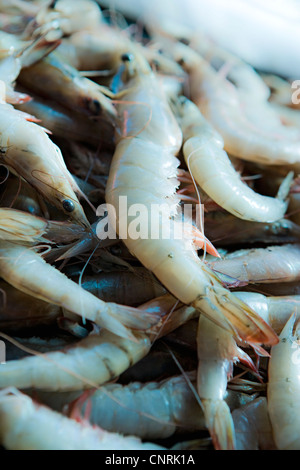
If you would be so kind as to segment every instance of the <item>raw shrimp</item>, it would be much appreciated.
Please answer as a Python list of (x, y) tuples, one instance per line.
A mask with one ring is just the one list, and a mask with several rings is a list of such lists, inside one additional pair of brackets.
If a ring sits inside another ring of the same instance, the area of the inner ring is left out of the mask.
[(299, 408), (300, 386), (299, 378), (300, 374), (299, 347), (299, 321), (295, 324), (295, 316), (292, 315), (281, 332), (280, 337), (280, 343), (271, 349), (271, 357), (269, 362), (267, 395), (269, 416), (272, 426), (274, 439), (279, 450), (300, 450), (300, 425)]
[(143, 439), (167, 438), (173, 435), (178, 427), (187, 430), (206, 429), (203, 414), (198, 402), (184, 376), (170, 378), (160, 382), (150, 382), (145, 384), (137, 382), (133, 382), (125, 386), (118, 384), (108, 384), (95, 391), (86, 392), (73, 403), (69, 405), (68, 416), (73, 417), (83, 414), (86, 407), (90, 409), (89, 421), (93, 424), (100, 425), (105, 429), (112, 432), (119, 432), (126, 435), (134, 434)]
[[(68, 406), (68, 415), (74, 417), (80, 413), (84, 416), (84, 409), (90, 409), (89, 421), (93, 424), (100, 425), (105, 429), (112, 432), (119, 432), (126, 435), (133, 434), (143, 439), (161, 439), (171, 437), (177, 430), (186, 431), (206, 429), (203, 413), (196, 398), (195, 385), (195, 374), (191, 373), (187, 377), (181, 376), (169, 378), (159, 382), (150, 382), (146, 383), (132, 382), (127, 385), (115, 384), (109, 384), (102, 386), (100, 390), (84, 392), (81, 396)], [(252, 401), (252, 397), (229, 391), (224, 398), (237, 407), (242, 403)], [(55, 398), (53, 393), (47, 395), (39, 393), (38, 398), (48, 404), (47, 398), (54, 402)]]
[(156, 315), (144, 312), (133, 308), (111, 303), (105, 303), (85, 290), (79, 285), (69, 279), (55, 267), (49, 264), (37, 253), (32, 249), (8, 242), (0, 242), (0, 274), (2, 278), (12, 285), (20, 290), (41, 300), (58, 305), (74, 313), (92, 321), (112, 331), (116, 334), (128, 338), (134, 338), (129, 328), (144, 329), (150, 328), (153, 324), (157, 323), (159, 319)]
[(222, 138), (210, 125), (205, 119), (196, 105), (188, 99), (181, 97), (177, 109), (179, 116), (179, 120), (183, 134), (183, 151), (186, 163), (193, 177), (205, 192), (220, 206), (241, 219), (260, 222), (275, 222), (283, 217), (287, 208), (286, 198), (289, 191), (291, 179), (290, 175), (284, 180), (275, 199), (255, 193), (250, 187), (243, 183), (223, 148), (224, 143)]
[[(114, 379), (149, 353), (152, 343), (159, 337), (163, 336), (195, 316), (195, 310), (190, 307), (183, 307), (174, 312), (169, 319), (167, 314), (167, 321), (161, 326), (154, 327), (152, 334), (138, 333), (132, 334), (134, 340), (120, 337), (104, 329), (97, 333), (93, 333), (73, 345), (58, 351), (53, 351), (43, 355), (37, 355), (17, 360), (6, 361), (5, 368), (0, 369), (0, 388), (13, 386), (24, 389), (31, 388), (53, 391), (79, 391), (89, 388), (95, 388)], [(157, 312), (156, 303), (145, 304), (145, 308), (149, 309), (151, 305), (153, 310)]]
[(113, 302), (133, 306), (139, 305), (161, 295), (165, 294), (166, 292), (164, 288), (154, 277), (152, 273), (143, 268), (134, 268), (133, 272), (116, 271), (83, 276), (81, 286), (98, 297), (107, 302)]
[[(116, 118), (116, 111), (111, 101), (103, 92), (109, 93), (110, 92), (88, 78), (82, 76), (79, 71), (61, 60), (55, 53), (51, 53), (50, 55), (29, 67), (23, 68), (18, 78), (19, 83), (30, 91), (31, 90), (43, 97), (51, 99), (67, 108), (91, 117), (105, 117), (109, 120)], [(47, 87), (44, 86), (47, 82)]]
[(294, 313), (296, 320), (300, 319), (300, 295), (290, 295), (268, 296), (253, 292), (242, 292), (234, 292), (234, 295), (238, 296), (242, 300), (260, 315), (274, 330), (278, 335), (280, 333), (290, 317)]
[(163, 450), (164, 448), (155, 444), (149, 443), (143, 443), (137, 438), (133, 436), (124, 437), (115, 433), (109, 433), (100, 428), (92, 427), (86, 422), (79, 423), (35, 402), (29, 397), (16, 390), (3, 390), (0, 394), (0, 440), (2, 445), (9, 450), (129, 450)]
[(0, 240), (4, 240), (25, 245), (27, 244), (31, 245), (41, 243), (49, 243), (53, 242), (57, 243), (66, 242), (70, 242), (74, 240), (78, 240), (85, 232), (84, 228), (78, 225), (61, 222), (47, 220), (16, 209), (0, 208)]
[(174, 37), (180, 42), (189, 46), (207, 60), (211, 65), (229, 78), (233, 83), (237, 82), (239, 89), (241, 89), (246, 93), (251, 93), (260, 98), (265, 100), (270, 97), (270, 90), (268, 86), (262, 79), (258, 73), (247, 63), (237, 56), (224, 49), (218, 45), (208, 36), (201, 31), (193, 32), (187, 29), (183, 31), (179, 31), (177, 25), (171, 23), (163, 24), (163, 29), (156, 24), (148, 25), (153, 36), (159, 41), (163, 43), (166, 36), (174, 39)]
[(224, 247), (230, 245), (236, 245), (244, 243), (249, 244), (260, 242), (260, 243), (271, 244), (295, 243), (299, 241), (300, 231), (300, 226), (288, 219), (284, 218), (272, 223), (258, 223), (245, 221), (225, 212), (217, 211), (205, 213), (205, 231), (206, 235), (212, 242), (216, 246)]
[[(70, 140), (70, 146), (73, 141), (78, 142), (82, 142), (96, 146), (101, 142), (110, 146), (113, 138), (113, 127), (108, 121), (102, 120), (100, 124), (87, 119), (82, 114), (71, 111), (65, 108), (58, 103), (39, 97), (30, 92), (30, 95), (33, 99), (15, 107), (20, 110), (33, 115), (41, 121), (42, 125), (48, 129), (57, 137), (61, 137)], [(28, 95), (28, 90), (22, 90)]]
[(46, 354), (30, 356), (15, 360), (7, 361), (5, 365), (0, 371), (0, 388), (14, 386), (24, 389), (31, 387), (44, 390), (61, 391), (75, 391), (98, 386), (116, 378), (121, 373), (148, 353), (151, 346), (150, 338), (145, 334), (138, 334), (134, 336), (135, 341), (119, 337), (105, 330), (101, 330), (99, 334), (91, 334), (77, 343), (59, 351), (53, 351)]
[[(277, 338), (269, 327), (258, 318), (256, 314), (240, 301), (237, 302), (230, 292), (224, 288), (210, 269), (204, 265), (197, 255), (192, 238), (173, 236), (176, 229), (183, 229), (182, 219), (178, 212), (179, 195), (175, 194), (179, 183), (176, 177), (179, 161), (175, 156), (182, 144), (182, 135), (175, 118), (171, 111), (155, 75), (144, 60), (139, 55), (132, 60), (130, 54), (124, 58), (124, 70), (121, 76), (118, 110), (119, 120), (116, 130), (116, 138), (117, 144), (106, 189), (106, 201), (113, 206), (119, 218), (117, 222), (117, 231), (122, 231), (125, 245), (161, 282), (173, 295), (185, 304), (190, 304), (238, 337), (250, 342), (267, 343), (277, 343)], [(137, 203), (142, 204), (144, 209), (141, 224), (149, 228), (148, 217), (152, 210), (163, 204), (164, 210), (155, 214), (160, 232), (158, 238), (152, 239), (148, 230), (148, 236), (137, 239), (131, 238), (129, 228), (133, 218), (129, 217), (124, 221), (125, 214), (119, 214), (120, 196), (127, 196), (127, 208)], [(199, 230), (194, 238), (202, 237), (201, 247), (205, 244), (208, 251), (209, 245)], [(169, 237), (162, 237), (162, 230), (164, 226), (171, 228)]]
[(235, 286), (244, 285), (250, 283), (265, 283), (288, 282), (300, 279), (300, 244), (285, 244), (280, 246), (271, 246), (264, 248), (243, 249), (227, 254), (224, 259), (209, 262), (208, 265), (222, 280), (225, 284)]
[(197, 389), (202, 405), (206, 423), (211, 435), (215, 448), (219, 450), (231, 450), (235, 449), (235, 436), (233, 423), (229, 407), (224, 399), (227, 387), (227, 382), (232, 376), (234, 363), (240, 360), (248, 365), (251, 369), (256, 369), (248, 355), (241, 349), (237, 346), (231, 333), (221, 328), (209, 319), (200, 314), (197, 337), (198, 355)]
[(34, 298), (9, 285), (0, 279), (0, 331), (14, 331), (32, 328), (38, 325), (47, 325), (55, 323), (57, 318), (62, 315), (62, 311), (60, 307)]
[(0, 163), (5, 165), (15, 173), (21, 176), (49, 201), (78, 223), (88, 228), (90, 225), (80, 204), (75, 193), (80, 191), (76, 183), (67, 169), (60, 150), (50, 139), (43, 128), (34, 123), (27, 120), (28, 115), (13, 108), (12, 106), (2, 102), (0, 105), (0, 128), (1, 132), (0, 145)]
[(276, 446), (274, 442), (270, 420), (268, 414), (267, 401), (265, 397), (261, 397), (233, 411), (232, 416), (234, 424), (236, 439), (236, 450), (276, 450)]
[(260, 95), (256, 96), (255, 92), (245, 94), (243, 89), (239, 87), (237, 77), (233, 77), (236, 85), (227, 79), (220, 71), (216, 71), (205, 59), (186, 45), (178, 43), (172, 45), (169, 43), (168, 47), (173, 57), (181, 63), (189, 75), (191, 99), (197, 104), (203, 114), (224, 139), (224, 148), (230, 154), (241, 158), (245, 160), (254, 161), (267, 165), (283, 165), (296, 163), (300, 161), (300, 133), (297, 127), (284, 126), (279, 116), (269, 102)]

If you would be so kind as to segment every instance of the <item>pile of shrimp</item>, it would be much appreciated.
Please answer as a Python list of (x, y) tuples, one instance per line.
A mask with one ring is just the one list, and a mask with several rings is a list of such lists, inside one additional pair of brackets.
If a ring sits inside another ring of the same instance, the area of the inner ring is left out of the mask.
[[(155, 25), (125, 17), (114, 9), (106, 10), (95, 0), (13, 0), (0, 2), (0, 447), (11, 450), (260, 450), (300, 450), (299, 376), (300, 280), (300, 110), (291, 81), (256, 69), (211, 41), (202, 31), (191, 34), (170, 24)], [(115, 222), (116, 236), (107, 236), (110, 223)], [(151, 221), (145, 216), (155, 207), (160, 207)], [(151, 236), (154, 223), (159, 230), (159, 237)], [(166, 226), (171, 227), (167, 238), (160, 235)], [(129, 209), (126, 215), (121, 204), (125, 197)], [(144, 209), (137, 218), (136, 205)], [(132, 235), (134, 225), (140, 236)]]

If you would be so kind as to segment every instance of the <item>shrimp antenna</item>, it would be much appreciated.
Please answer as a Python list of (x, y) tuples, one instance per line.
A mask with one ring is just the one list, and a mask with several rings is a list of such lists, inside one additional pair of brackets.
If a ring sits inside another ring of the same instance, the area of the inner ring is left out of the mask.
[[(81, 270), (78, 283), (81, 288), (82, 286), (82, 280), (83, 274), (84, 272), (95, 252), (99, 246), (100, 242), (98, 242), (96, 246), (92, 252), (89, 256), (82, 270)], [(80, 300), (82, 315), (81, 313), (83, 325), (84, 324), (87, 323), (86, 322), (83, 311), (82, 297), (80, 295)]]
[(188, 375), (184, 370), (180, 363), (172, 351), (167, 344), (163, 341), (162, 342), (170, 354), (175, 363), (179, 369), (181, 373), (185, 379), (195, 397), (199, 405), (203, 412), (204, 412), (204, 408), (202, 402), (198, 393), (191, 381)]

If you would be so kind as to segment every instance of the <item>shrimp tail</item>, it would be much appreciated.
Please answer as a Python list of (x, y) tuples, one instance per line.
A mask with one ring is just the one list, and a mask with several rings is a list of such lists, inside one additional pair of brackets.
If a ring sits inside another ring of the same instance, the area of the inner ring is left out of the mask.
[(252, 344), (260, 344), (273, 345), (277, 344), (279, 340), (277, 335), (273, 330), (258, 314), (242, 301), (221, 286), (213, 282), (214, 275), (209, 272), (212, 283), (211, 287), (206, 289), (206, 295), (198, 298), (193, 305), (204, 313), (211, 314), (210, 318), (218, 324), (231, 332), (238, 341), (245, 341)]
[(217, 450), (235, 450), (235, 435), (234, 426), (230, 410), (226, 402), (222, 400), (202, 400), (206, 422), (215, 448)]
[[(119, 322), (125, 327), (141, 330), (147, 330), (159, 322), (160, 318), (157, 314), (148, 312), (137, 308), (110, 303), (108, 309), (108, 314), (109, 318)], [(101, 312), (102, 317), (103, 312)], [(106, 315), (106, 312), (103, 313)]]

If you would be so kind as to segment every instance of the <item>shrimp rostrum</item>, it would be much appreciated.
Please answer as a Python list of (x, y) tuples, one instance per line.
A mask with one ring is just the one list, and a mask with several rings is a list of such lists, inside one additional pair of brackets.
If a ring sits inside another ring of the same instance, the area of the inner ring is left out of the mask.
[[(198, 257), (196, 248), (207, 246), (207, 251), (211, 248), (201, 232), (187, 223), (183, 223), (179, 205), (180, 196), (175, 193), (179, 183), (177, 178), (179, 162), (176, 156), (182, 146), (182, 133), (156, 76), (142, 56), (128, 54), (122, 56), (123, 62), (119, 75), (119, 92), (116, 98), (119, 119), (116, 128), (116, 145), (106, 189), (106, 202), (115, 208), (117, 230), (127, 247), (145, 267), (152, 271), (167, 289), (182, 302), (194, 306), (214, 321), (231, 332), (236, 338), (255, 343), (273, 344), (277, 343), (277, 337), (270, 327), (242, 302), (238, 301), (229, 291), (225, 289), (215, 275)], [(157, 237), (146, 236), (140, 237), (132, 236), (131, 227), (136, 221), (129, 211), (128, 215), (120, 212), (120, 196), (126, 197), (129, 208), (138, 202), (144, 208), (139, 219), (141, 226), (153, 229), (147, 218), (158, 206), (163, 209), (155, 213), (155, 219), (161, 235)], [(170, 227), (170, 236), (162, 236), (164, 227)]]

